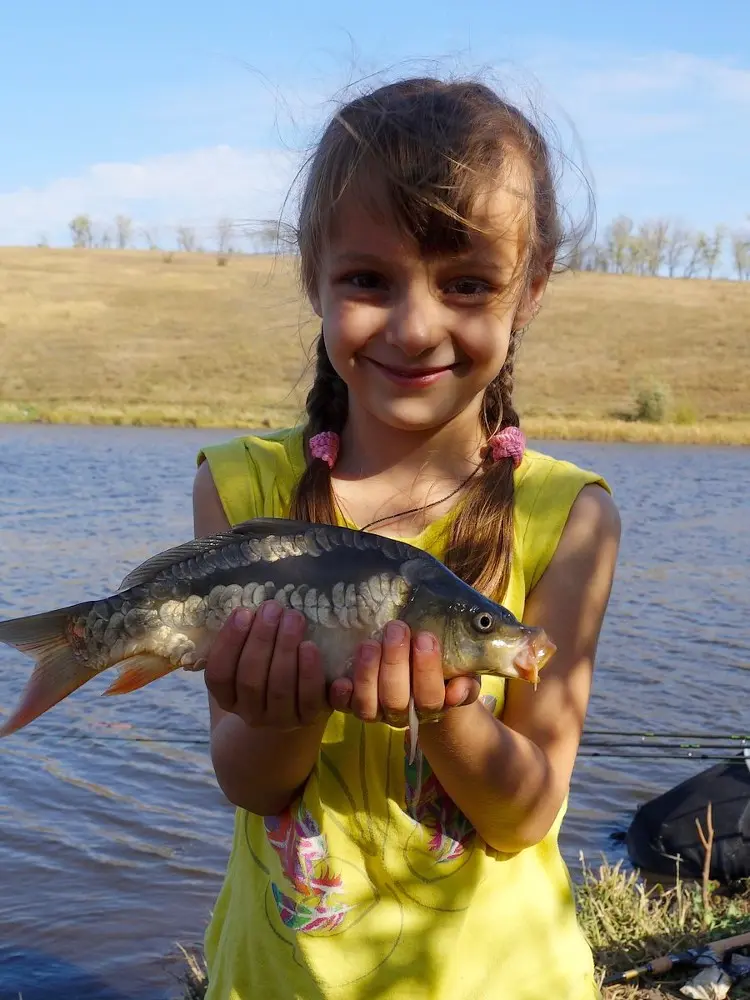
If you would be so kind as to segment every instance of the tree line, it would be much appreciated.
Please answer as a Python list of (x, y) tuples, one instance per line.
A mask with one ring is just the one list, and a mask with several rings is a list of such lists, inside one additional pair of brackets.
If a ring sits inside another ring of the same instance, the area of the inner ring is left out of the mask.
[(643, 222), (637, 226), (628, 216), (618, 216), (604, 231), (600, 241), (577, 252), (573, 265), (576, 269), (612, 273), (691, 278), (702, 277), (712, 278), (722, 263), (726, 263), (738, 280), (750, 280), (750, 228), (732, 230), (718, 224), (711, 232), (690, 229), (672, 220), (660, 219)]
[[(176, 249), (183, 252), (206, 252), (208, 248), (222, 255), (246, 251), (262, 252), (272, 249), (278, 238), (278, 224), (271, 219), (253, 223), (222, 218), (213, 226), (178, 225), (174, 226), (136, 225), (128, 215), (117, 215), (111, 223), (99, 223), (86, 214), (78, 214), (68, 224), (72, 245), (77, 248), (117, 249), (144, 248), (150, 250), (161, 250)], [(42, 239), (39, 244), (46, 245), (46, 240)]]
[[(694, 278), (701, 277), (712, 278), (723, 265), (739, 280), (750, 280), (750, 227), (732, 230), (720, 225), (711, 231), (693, 230), (673, 220), (660, 219), (636, 223), (625, 215), (616, 218), (604, 230), (600, 239), (593, 243), (577, 247), (571, 255), (570, 266), (575, 270), (622, 274)], [(80, 214), (70, 221), (69, 228), (73, 247), (123, 249), (141, 247), (151, 250), (165, 249), (169, 246), (184, 252), (205, 252), (209, 248), (223, 258), (238, 252), (271, 252), (277, 247), (282, 231), (274, 219), (252, 223), (222, 218), (212, 227), (184, 225), (169, 227), (136, 226), (131, 218), (125, 215), (117, 215), (111, 224), (96, 223), (89, 215)]]

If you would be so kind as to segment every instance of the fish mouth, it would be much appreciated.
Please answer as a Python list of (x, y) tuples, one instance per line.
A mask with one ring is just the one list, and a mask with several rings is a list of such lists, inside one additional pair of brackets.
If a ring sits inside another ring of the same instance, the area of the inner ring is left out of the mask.
[(521, 647), (514, 657), (513, 664), (518, 673), (519, 678), (528, 681), (536, 686), (538, 682), (540, 669), (549, 661), (556, 651), (557, 647), (543, 629), (534, 632)]

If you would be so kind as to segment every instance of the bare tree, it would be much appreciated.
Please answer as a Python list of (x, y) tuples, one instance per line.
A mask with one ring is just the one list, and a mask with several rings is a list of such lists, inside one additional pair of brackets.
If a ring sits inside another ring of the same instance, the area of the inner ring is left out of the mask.
[(90, 217), (86, 214), (78, 214), (69, 224), (69, 228), (71, 232), (73, 246), (77, 248), (87, 248), (92, 246), (93, 242), (93, 238), (92, 223)]
[(684, 227), (678, 224), (674, 224), (668, 236), (667, 243), (665, 249), (665, 260), (668, 274), (670, 278), (674, 277), (680, 262), (691, 244), (691, 236), (688, 230)]
[(116, 241), (117, 248), (121, 250), (126, 248), (131, 243), (133, 232), (133, 227), (132, 220), (127, 216), (120, 214), (115, 217)]
[(605, 232), (605, 243), (608, 254), (611, 269), (616, 273), (625, 273), (630, 261), (629, 252), (633, 224), (630, 218), (623, 216), (619, 216), (611, 224)]
[(217, 222), (216, 233), (217, 250), (220, 255), (224, 255), (230, 252), (232, 248), (231, 241), (234, 225), (231, 219), (224, 217)]
[(148, 249), (151, 250), (155, 250), (159, 249), (159, 245), (158, 241), (159, 235), (157, 226), (151, 227), (141, 227), (140, 233), (145, 242)]
[(187, 252), (191, 252), (195, 251), (196, 245), (196, 236), (194, 228), (189, 226), (182, 225), (177, 228), (176, 234), (178, 246), (180, 250)]
[(750, 233), (747, 231), (735, 231), (731, 236), (733, 260), (738, 280), (750, 280)]
[(655, 276), (659, 274), (664, 260), (668, 242), (669, 222), (662, 219), (644, 223), (639, 227), (638, 240), (640, 247), (639, 262), (641, 266), (640, 272)]
[(638, 274), (642, 275), (646, 273), (645, 260), (646, 245), (643, 238), (638, 235), (630, 235), (627, 240), (624, 246), (624, 257), (623, 272), (627, 274)]
[(707, 239), (706, 234), (700, 232), (692, 234), (688, 250), (689, 254), (685, 268), (683, 273), (685, 278), (690, 278), (694, 277), (703, 261), (703, 254)]
[(715, 269), (721, 257), (723, 244), (725, 236), (724, 226), (716, 226), (713, 236), (709, 236), (702, 234), (703, 238), (700, 252), (701, 256), (701, 260), (706, 271), (707, 278), (711, 280)]
[(111, 248), (113, 241), (112, 231), (106, 226), (102, 228), (102, 229), (99, 235), (95, 238), (94, 243), (95, 246), (101, 249), (107, 249)]

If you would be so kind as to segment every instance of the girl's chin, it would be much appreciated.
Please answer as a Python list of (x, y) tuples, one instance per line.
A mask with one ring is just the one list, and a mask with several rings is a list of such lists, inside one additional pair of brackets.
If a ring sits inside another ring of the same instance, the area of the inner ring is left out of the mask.
[(379, 400), (367, 409), (367, 418), (387, 429), (414, 433), (433, 431), (443, 426), (456, 417), (461, 409), (432, 407), (414, 400), (401, 400), (391, 405), (383, 405), (385, 401)]

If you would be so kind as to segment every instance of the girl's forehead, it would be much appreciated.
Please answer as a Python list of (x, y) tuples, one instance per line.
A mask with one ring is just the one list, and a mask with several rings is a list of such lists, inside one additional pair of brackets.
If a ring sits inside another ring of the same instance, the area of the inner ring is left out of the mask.
[[(386, 255), (422, 255), (416, 239), (399, 219), (384, 197), (375, 197), (372, 192), (364, 196), (353, 191), (344, 194), (330, 217), (326, 242), (327, 255), (335, 257), (353, 254)], [(466, 246), (460, 255), (480, 253), (493, 257), (500, 255), (504, 258), (517, 257), (521, 242), (525, 242), (529, 224), (529, 205), (526, 193), (506, 183), (487, 190), (478, 192), (468, 219)]]

